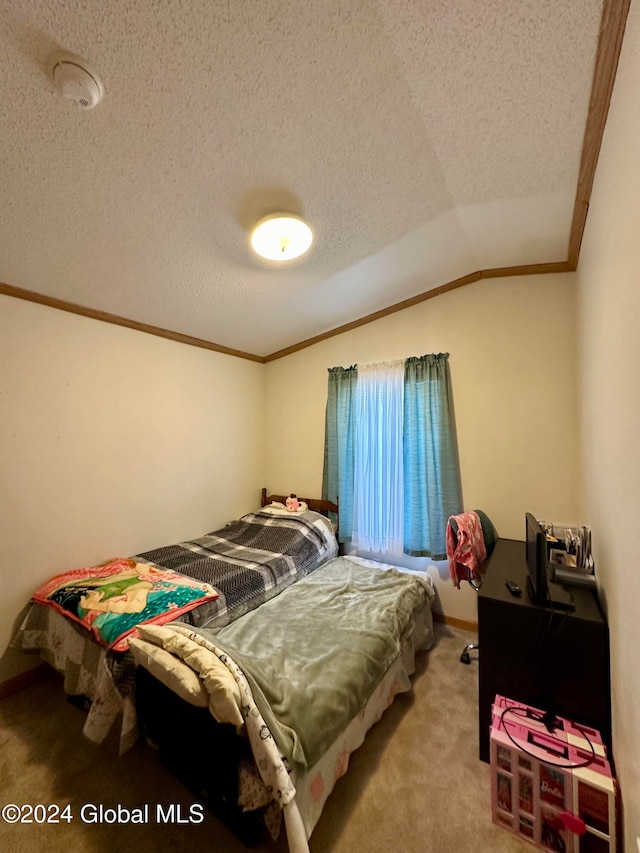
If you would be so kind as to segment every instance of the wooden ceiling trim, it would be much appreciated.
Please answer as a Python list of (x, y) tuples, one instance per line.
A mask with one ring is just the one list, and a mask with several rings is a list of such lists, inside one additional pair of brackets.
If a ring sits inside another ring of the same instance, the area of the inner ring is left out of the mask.
[(535, 264), (494, 268), (475, 272), (464, 276), (412, 297), (321, 334), (266, 356), (265, 362), (269, 362), (286, 356), (327, 339), (367, 324), (435, 297), (483, 279), (540, 274), (567, 272), (572, 271), (568, 261), (539, 264)]
[(265, 363), (263, 357), (230, 348), (200, 339), (151, 325), (135, 321), (106, 312), (92, 309), (56, 298), (19, 288), (0, 282), (0, 293), (27, 301), (40, 304), (70, 313), (108, 323), (121, 326), (177, 342), (260, 363)]
[(599, 154), (604, 133), (631, 0), (605, 0), (602, 14), (587, 121), (584, 135), (580, 167), (570, 235), (568, 260), (574, 270), (577, 268)]
[(265, 363), (281, 358), (325, 340), (370, 323), (396, 312), (403, 310), (426, 300), (479, 280), (482, 276), (480, 272), (475, 272), (395, 304), (367, 315), (354, 321), (344, 324), (333, 329), (273, 353), (265, 357)]
[(555, 262), (536, 264), (510, 266), (497, 268), (490, 268), (481, 271), (481, 277), (485, 279), (505, 277), (509, 277), (555, 273), (571, 272), (574, 271), (568, 260), (567, 261)]

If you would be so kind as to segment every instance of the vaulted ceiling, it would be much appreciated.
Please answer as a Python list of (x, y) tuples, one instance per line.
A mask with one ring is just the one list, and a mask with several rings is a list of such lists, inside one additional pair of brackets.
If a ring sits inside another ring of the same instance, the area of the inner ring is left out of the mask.
[[(0, 281), (9, 286), (263, 357), (483, 269), (567, 262), (604, 0), (324, 0), (315, 4), (298, 0), (56, 0), (0, 0), (2, 61), (0, 89)], [(280, 209), (303, 215), (316, 233), (310, 253), (282, 267), (259, 259), (249, 249), (249, 230), (260, 217)], [(84, 112), (56, 94), (46, 66), (50, 56), (61, 48), (83, 56), (102, 77), (107, 94), (96, 109)]]

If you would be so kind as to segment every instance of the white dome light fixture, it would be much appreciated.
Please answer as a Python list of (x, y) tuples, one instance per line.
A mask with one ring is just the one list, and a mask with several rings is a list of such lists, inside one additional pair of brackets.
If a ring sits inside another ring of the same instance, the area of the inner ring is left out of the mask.
[(263, 258), (279, 262), (291, 260), (300, 256), (307, 252), (313, 242), (313, 234), (310, 227), (298, 216), (288, 213), (275, 213), (261, 219), (255, 227), (251, 236), (251, 244), (254, 251)]
[(50, 73), (56, 89), (63, 97), (76, 103), (80, 109), (87, 110), (93, 109), (102, 99), (104, 94), (104, 87), (100, 78), (89, 66), (87, 62), (80, 57), (70, 53), (56, 53), (50, 60)]

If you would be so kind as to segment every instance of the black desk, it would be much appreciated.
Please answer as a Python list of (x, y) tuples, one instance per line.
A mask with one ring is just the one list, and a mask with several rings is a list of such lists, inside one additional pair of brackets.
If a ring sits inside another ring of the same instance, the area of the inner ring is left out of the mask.
[[(485, 570), (478, 600), (479, 668), (479, 714), (480, 758), (488, 763), (492, 701), (497, 693), (598, 729), (610, 750), (611, 744), (609, 646), (608, 629), (598, 604), (596, 592), (587, 588), (569, 587), (575, 600), (575, 611), (565, 612), (532, 603), (527, 592), (527, 572), (524, 542), (499, 538)], [(506, 578), (512, 578), (523, 590), (520, 598), (513, 597), (505, 586)]]

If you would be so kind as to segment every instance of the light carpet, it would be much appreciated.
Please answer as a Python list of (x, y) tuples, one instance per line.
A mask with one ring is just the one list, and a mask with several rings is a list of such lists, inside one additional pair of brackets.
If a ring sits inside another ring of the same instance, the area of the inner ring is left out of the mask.
[[(349, 771), (336, 785), (310, 841), (311, 853), (388, 853), (479, 853), (529, 853), (532, 847), (491, 822), (489, 766), (478, 760), (477, 699), (478, 681), (477, 660), (467, 667), (459, 662), (460, 651), (474, 635), (437, 623), (435, 647), (418, 656), (413, 693), (399, 696), (351, 759)], [(97, 748), (82, 737), (83, 712), (66, 701), (57, 675), (52, 672), (46, 679), (0, 702), (0, 807), (10, 803), (65, 807), (70, 803), (71, 822), (10, 824), (0, 820), (0, 850), (10, 853), (36, 853), (44, 850), (95, 853), (165, 851), (244, 853), (249, 850), (208, 811), (202, 824), (157, 824), (155, 805), (179, 804), (183, 819), (195, 801), (183, 786), (160, 764), (154, 752), (142, 742), (120, 759), (112, 745)], [(79, 816), (83, 803), (132, 809), (151, 804), (150, 819), (146, 824), (95, 825), (83, 823)], [(287, 851), (285, 838), (276, 843), (251, 848), (258, 853)]]

